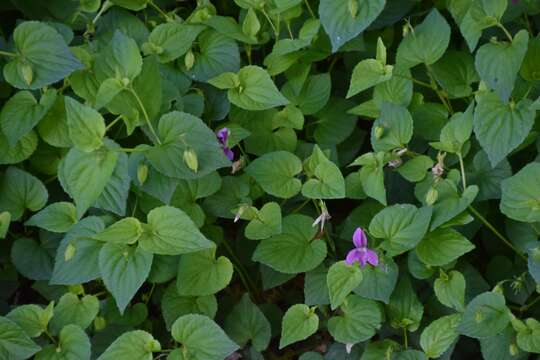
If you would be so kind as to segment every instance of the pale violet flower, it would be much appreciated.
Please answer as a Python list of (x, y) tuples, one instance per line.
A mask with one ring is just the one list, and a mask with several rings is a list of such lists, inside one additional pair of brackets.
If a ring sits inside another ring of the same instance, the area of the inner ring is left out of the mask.
[(230, 131), (229, 129), (225, 127), (217, 131), (216, 136), (222, 148), (224, 153), (229, 160), (233, 161), (234, 159), (234, 153), (228, 146), (228, 138), (230, 135)]
[(367, 238), (362, 228), (358, 227), (355, 231), (353, 235), (353, 241), (355, 248), (349, 251), (346, 257), (345, 261), (349, 266), (357, 262), (363, 267), (368, 263), (373, 266), (377, 266), (379, 262), (377, 253), (367, 247)]

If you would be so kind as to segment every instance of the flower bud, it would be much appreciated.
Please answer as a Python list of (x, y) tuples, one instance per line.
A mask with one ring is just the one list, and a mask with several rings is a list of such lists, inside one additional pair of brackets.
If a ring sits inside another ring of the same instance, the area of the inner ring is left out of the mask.
[(353, 18), (357, 18), (356, 17), (358, 13), (358, 9), (359, 5), (358, 4), (358, 0), (349, 0), (348, 4), (348, 8), (349, 12)]
[(381, 139), (384, 134), (385, 130), (383, 126), (379, 125), (375, 127), (374, 131), (374, 135), (376, 139)]
[(33, 78), (33, 70), (30, 64), (29, 64), (25, 62), (21, 62), (17, 63), (17, 69), (20, 75), (26, 83), (28, 85), (32, 84)]
[(99, 331), (105, 328), (106, 326), (106, 320), (105, 318), (101, 316), (97, 316), (94, 320), (94, 329), (97, 331)]
[(481, 323), (484, 319), (484, 314), (483, 316), (482, 312), (478, 311), (475, 314), (475, 322), (477, 323)]
[(193, 67), (195, 62), (195, 58), (194, 54), (190, 48), (186, 54), (184, 58), (184, 64), (187, 70), (191, 70)]
[(161, 350), (161, 346), (159, 342), (157, 340), (153, 339), (151, 340), (149, 340), (145, 345), (145, 350), (149, 352), (157, 352)]
[(516, 356), (519, 352), (519, 350), (516, 344), (513, 343), (509, 345), (509, 354), (512, 356)]
[(126, 77), (123, 77), (121, 80), (122, 85), (125, 87), (127, 87), (130, 83), (130, 79)]
[(72, 259), (74, 256), (76, 252), (76, 247), (71, 243), (69, 243), (66, 248), (64, 252), (64, 259), (66, 262)]
[(437, 201), (438, 197), (438, 190), (433, 187), (431, 187), (428, 191), (426, 195), (425, 200), (427, 205), (432, 205)]
[(149, 170), (148, 166), (144, 163), (140, 163), (138, 166), (137, 171), (137, 178), (139, 182), (140, 185), (143, 185), (147, 179)]
[(183, 157), (183, 159), (185, 163), (192, 171), (197, 172), (198, 170), (198, 160), (197, 155), (193, 149), (189, 148), (189, 149), (184, 150)]
[(76, 295), (80, 295), (84, 294), (84, 287), (80, 284), (75, 284), (77, 285), (72, 285), (68, 286), (68, 288), (69, 292)]

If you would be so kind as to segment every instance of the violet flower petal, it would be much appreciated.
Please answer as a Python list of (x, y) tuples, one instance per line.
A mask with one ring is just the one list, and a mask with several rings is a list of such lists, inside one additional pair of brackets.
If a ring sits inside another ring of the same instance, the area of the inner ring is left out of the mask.
[(367, 245), (367, 238), (362, 228), (358, 227), (355, 231), (353, 235), (353, 241), (354, 245), (358, 248), (366, 247)]
[(373, 266), (378, 266), (379, 261), (378, 260), (378, 256), (376, 252), (372, 250), (368, 249), (366, 249), (365, 257), (368, 263), (372, 265)]
[(355, 261), (360, 261), (359, 258), (360, 255), (358, 249), (352, 249), (354, 250), (350, 250), (347, 255), (345, 260), (346, 264), (351, 265), (353, 265)]

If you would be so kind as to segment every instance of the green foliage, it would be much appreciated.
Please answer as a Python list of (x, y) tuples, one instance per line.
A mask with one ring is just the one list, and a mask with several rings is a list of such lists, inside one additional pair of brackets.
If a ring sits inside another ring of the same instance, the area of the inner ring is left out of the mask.
[(507, 360), (531, 358), (540, 353), (540, 142), (536, 111), (540, 110), (540, 7), (537, 0), (449, 0), (443, 1), (387, 0), (57, 0), (43, 1), (11, 0), (0, 4), (0, 319), (0, 359), (76, 360), (193, 359), (409, 360), (477, 358)]

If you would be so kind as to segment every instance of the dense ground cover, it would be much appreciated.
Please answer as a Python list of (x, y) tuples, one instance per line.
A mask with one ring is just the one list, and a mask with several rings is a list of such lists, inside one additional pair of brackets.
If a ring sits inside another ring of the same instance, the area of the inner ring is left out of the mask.
[(537, 358), (540, 349), (540, 162), (536, 111), (540, 109), (540, 0), (198, 0), (8, 0), (0, 4), (0, 359), (200, 359), (349, 359), (376, 360), (469, 359), (512, 360)]

